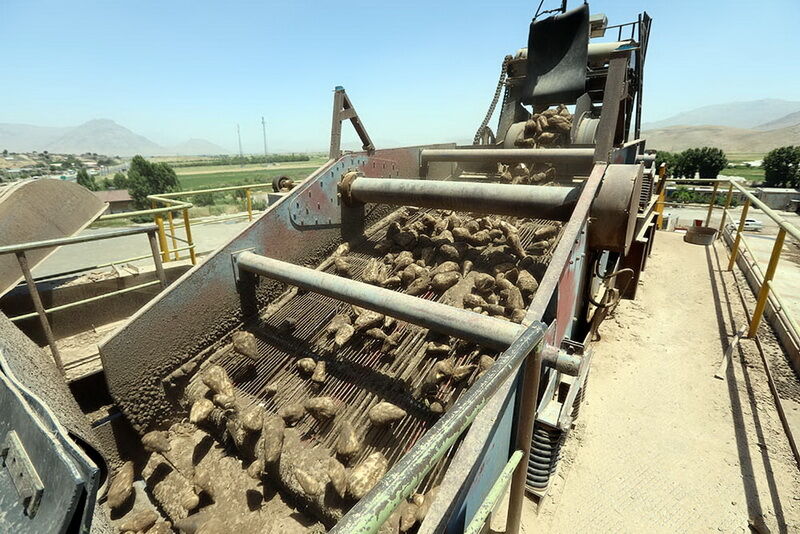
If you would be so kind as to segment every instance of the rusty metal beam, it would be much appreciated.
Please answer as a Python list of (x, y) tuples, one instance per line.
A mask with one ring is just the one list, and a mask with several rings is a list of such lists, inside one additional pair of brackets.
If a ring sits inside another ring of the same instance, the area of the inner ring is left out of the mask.
[(506, 349), (526, 328), (513, 322), (482, 315), (477, 313), (345, 278), (259, 255), (248, 251), (233, 256), (239, 270), (270, 278), (397, 318), (438, 332), (473, 341), (483, 346), (501, 350)]
[(565, 221), (569, 219), (580, 194), (582, 185), (567, 187), (464, 182), (356, 177), (351, 180), (346, 177), (341, 184), (342, 195), (346, 203), (377, 203), (401, 206), (412, 206), (521, 217), (531, 217)]

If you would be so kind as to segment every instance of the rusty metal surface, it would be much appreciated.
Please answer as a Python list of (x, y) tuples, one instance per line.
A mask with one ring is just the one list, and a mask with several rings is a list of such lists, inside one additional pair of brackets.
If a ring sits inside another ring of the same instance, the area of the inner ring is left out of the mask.
[(476, 183), (457, 181), (441, 181), (423, 180), (354, 178), (346, 187), (344, 198), (363, 203), (381, 203), (399, 206), (414, 206), (499, 215), (510, 215), (518, 217), (532, 217), (563, 221), (568, 220), (579, 195), (581, 186), (571, 186), (563, 187), (514, 184)]
[[(100, 344), (100, 353), (110, 392), (136, 429), (143, 430), (167, 423), (174, 415), (174, 407), (166, 397), (161, 380), (177, 367), (241, 323), (252, 310), (243, 310), (235, 287), (229, 255), (234, 251), (256, 247), (273, 257), (301, 264), (317, 264), (342, 241), (343, 224), (295, 224), (291, 217), (291, 206), (304, 196), (319, 191), (317, 181), (324, 180), (329, 191), (334, 191), (340, 174), (364, 164), (360, 156), (346, 156), (337, 161), (328, 163), (313, 173), (290, 193), (269, 208), (259, 219), (212, 254), (201, 264), (186, 273), (160, 296), (134, 314), (123, 327)], [(261, 286), (254, 297), (257, 303), (265, 303), (283, 290), (281, 284), (269, 283)], [(175, 318), (182, 318), (179, 329), (175, 325)]]
[(445, 304), (427, 301), (407, 294), (284, 262), (246, 251), (238, 255), (235, 260), (239, 269), (277, 280), (345, 302), (376, 311), (407, 322), (444, 334), (472, 341), (480, 345), (494, 349), (504, 350), (520, 335), (524, 327), (503, 319), (486, 316)]
[(633, 239), (636, 223), (642, 183), (642, 165), (621, 165), (613, 164), (608, 166), (604, 178), (591, 209), (592, 221), (589, 227), (589, 246), (597, 250), (609, 250), (626, 254)]
[(100, 354), (111, 394), (137, 430), (141, 431), (166, 424), (175, 417), (175, 407), (166, 396), (162, 380), (179, 366), (219, 340), (283, 291), (283, 284), (271, 281), (260, 284), (250, 307), (245, 309), (236, 290), (230, 257), (231, 253), (249, 248), (256, 249), (273, 258), (303, 265), (317, 265), (344, 240), (358, 240), (365, 228), (384, 217), (392, 209), (369, 205), (357, 213), (346, 213), (332, 199), (339, 179), (347, 171), (360, 170), (369, 176), (383, 177), (398, 172), (418, 173), (419, 146), (374, 152), (374, 159), (363, 153), (351, 154), (322, 166), (266, 211), (260, 218), (209, 256), (205, 261), (185, 274), (173, 285), (131, 317), (123, 327), (100, 344)]
[[(557, 291), (562, 280), (568, 273), (569, 261), (587, 223), (592, 202), (600, 185), (606, 166), (597, 163), (586, 182), (571, 219), (565, 226), (549, 261), (547, 269), (527, 313), (525, 322), (549, 321), (555, 318), (548, 314), (548, 308), (555, 297), (557, 305), (560, 296)], [(489, 442), (493, 437), (496, 423), (508, 409), (513, 409), (513, 404), (509, 407), (509, 399), (513, 403), (513, 390), (518, 384), (517, 376), (507, 380), (488, 402), (465, 435), (451, 462), (453, 466), (471, 465), (483, 461), (485, 452), (489, 449)], [(418, 532), (427, 534), (442, 531), (449, 514), (459, 507), (466, 496), (466, 490), (476, 476), (476, 472), (483, 470), (484, 464), (479, 464), (468, 469), (458, 468), (448, 469), (440, 485), (439, 495)], [(527, 451), (515, 476), (514, 499), (520, 499), (524, 494), (531, 436), (523, 434), (518, 438), (523, 445), (527, 444)], [(517, 404), (530, 407), (535, 405), (535, 393), (529, 386), (526, 402), (517, 392)], [(530, 411), (524, 413), (521, 408), (516, 417), (519, 425), (522, 417), (527, 419), (526, 425), (532, 425), (535, 414)], [(561, 316), (562, 311), (557, 309), (557, 323), (569, 324), (573, 316)], [(550, 341), (555, 344), (561, 343), (557, 334)], [(492, 477), (483, 473), (483, 477)], [(532, 367), (536, 362), (530, 361)], [(562, 333), (564, 327), (559, 327)]]
[[(60, 180), (41, 179), (22, 183), (2, 189), (0, 196), (0, 246), (67, 237), (79, 232), (106, 210), (106, 204), (87, 189), (74, 183)], [(0, 256), (0, 296), (4, 294), (18, 284), (23, 279), (14, 255)], [(28, 257), (32, 269), (53, 252), (56, 246), (29, 252)]]

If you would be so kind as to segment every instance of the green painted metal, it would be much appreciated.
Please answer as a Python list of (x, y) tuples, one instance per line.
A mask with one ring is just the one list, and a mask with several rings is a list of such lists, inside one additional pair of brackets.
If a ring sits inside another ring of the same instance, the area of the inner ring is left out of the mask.
[(509, 483), (516, 467), (524, 454), (521, 450), (515, 451), (491, 488), (484, 501), (478, 509), (468, 525), (464, 530), (464, 534), (479, 534), (484, 526), (486, 520)]

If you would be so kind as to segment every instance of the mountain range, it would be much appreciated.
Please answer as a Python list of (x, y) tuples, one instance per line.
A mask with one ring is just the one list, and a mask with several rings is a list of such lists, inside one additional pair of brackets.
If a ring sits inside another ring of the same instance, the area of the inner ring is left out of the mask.
[(710, 105), (683, 112), (663, 120), (643, 124), (642, 137), (646, 139), (648, 148), (672, 151), (679, 151), (694, 147), (713, 146), (728, 152), (766, 152), (774, 148), (789, 145), (800, 145), (800, 102), (774, 99), (764, 99), (753, 101)]
[[(777, 147), (789, 145), (800, 145), (800, 102), (775, 99), (763, 99), (752, 101), (710, 105), (682, 112), (662, 120), (643, 124), (642, 137), (647, 140), (647, 147), (663, 150), (678, 151), (693, 147), (714, 146), (729, 152), (766, 152)], [(74, 127), (46, 127), (23, 124), (0, 123), (0, 151), (4, 149), (15, 152), (43, 151), (78, 154), (89, 152), (108, 155), (131, 156), (137, 154), (148, 156), (163, 155), (208, 155), (227, 154), (231, 151), (203, 139), (190, 139), (175, 146), (162, 146), (109, 119), (95, 119)]]
[(89, 152), (107, 155), (131, 156), (137, 154), (148, 156), (163, 155), (215, 155), (231, 152), (204, 139), (190, 139), (178, 145), (172, 146), (162, 146), (109, 119), (95, 119), (74, 127), (46, 127), (23, 124), (0, 123), (0, 150), (4, 149), (14, 152), (47, 151), (52, 153), (79, 154)]

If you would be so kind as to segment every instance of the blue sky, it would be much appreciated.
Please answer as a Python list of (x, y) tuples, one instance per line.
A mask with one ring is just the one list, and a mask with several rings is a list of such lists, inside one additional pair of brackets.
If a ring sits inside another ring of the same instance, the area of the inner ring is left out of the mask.
[[(262, 151), (260, 116), (267, 117), (271, 150), (320, 150), (328, 145), (332, 88), (344, 85), (378, 146), (471, 139), (492, 96), (503, 56), (525, 45), (529, 23), (538, 1), (354, 2), (152, 2), (146, 1), (58, 2), (3, 0), (0, 4), (0, 47), (5, 76), (0, 84), (0, 121), (67, 127), (95, 118), (109, 118), (161, 144), (172, 144), (197, 136), (235, 150), (237, 123), (241, 123), (244, 151)], [(646, 72), (645, 120), (658, 120), (701, 105), (764, 98), (800, 99), (800, 69), (798, 69), (800, 0), (699, 0), (594, 0), (591, 11), (607, 13), (611, 24), (630, 21), (644, 9), (655, 19)]]

